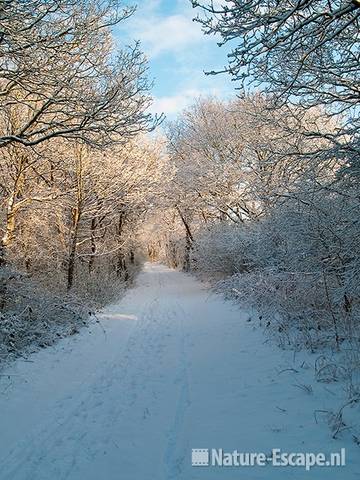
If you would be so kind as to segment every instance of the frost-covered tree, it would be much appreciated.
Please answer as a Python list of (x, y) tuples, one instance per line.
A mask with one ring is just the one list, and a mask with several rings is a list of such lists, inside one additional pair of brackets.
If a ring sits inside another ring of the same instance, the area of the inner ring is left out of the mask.
[[(2, 187), (4, 229), (3, 248), (6, 254), (7, 263), (27, 272), (31, 276), (40, 280), (50, 287), (86, 292), (89, 286), (94, 285), (94, 297), (98, 297), (95, 285), (103, 285), (110, 290), (131, 276), (134, 262), (139, 260), (137, 234), (145, 215), (156, 203), (166, 164), (159, 143), (143, 138), (139, 138), (125, 145), (119, 145), (100, 150), (83, 143), (66, 142), (59, 139), (51, 143), (51, 150), (40, 145), (31, 157), (27, 156), (28, 148), (16, 144), (3, 150), (10, 150), (8, 160), (1, 170), (0, 180)], [(108, 276), (113, 278), (114, 282), (103, 282)]]
[(271, 95), (278, 105), (296, 104), (299, 109), (323, 106), (329, 116), (337, 116), (340, 120), (336, 129), (326, 135), (316, 130), (307, 132), (316, 141), (321, 137), (327, 141), (322, 154), (340, 159), (357, 175), (359, 170), (358, 160), (360, 152), (358, 131), (360, 124), (358, 104), (360, 71), (359, 64), (360, 31), (359, 27), (360, 11), (360, 3), (356, 0), (339, 0), (332, 2), (317, 0), (293, 2), (288, 0), (281, 2), (251, 0), (247, 1), (227, 0), (217, 2), (192, 0), (193, 7), (198, 7), (197, 21), (202, 25), (205, 34), (218, 34), (221, 38), (220, 45), (228, 45), (230, 50), (228, 66), (224, 69), (237, 81), (238, 88), (243, 92), (255, 87)]
[(291, 101), (295, 96), (310, 105), (326, 104), (342, 109), (357, 105), (359, 96), (359, 62), (358, 56), (360, 37), (359, 31), (360, 3), (356, 0), (330, 2), (323, 0), (316, 0), (293, 2), (289, 0), (280, 2), (251, 0), (247, 1), (229, 0), (217, 2), (192, 0), (193, 6), (200, 9), (198, 19), (207, 34), (219, 34), (221, 38), (220, 46), (229, 43), (231, 51), (227, 71), (244, 84), (254, 83), (282, 98)]
[(115, 140), (137, 134), (154, 126), (151, 116), (146, 110), (150, 103), (149, 90), (150, 85), (146, 77), (147, 63), (137, 45), (119, 50), (115, 48), (110, 28), (125, 20), (132, 14), (133, 10), (122, 6), (120, 2), (95, 0), (75, 2), (71, 0), (30, 1), (13, 0), (2, 2), (0, 8), (0, 148), (12, 143), (33, 146), (55, 137), (81, 140), (96, 145), (108, 145)]
[[(226, 102), (215, 99), (201, 99), (179, 116), (178, 120), (170, 124), (168, 130), (168, 146), (170, 158), (175, 168), (171, 191), (173, 203), (192, 241), (190, 222), (210, 224), (218, 220), (242, 223), (250, 219), (256, 220), (260, 218), (294, 186), (298, 178), (306, 172), (310, 181), (320, 181), (325, 172), (324, 161), (309, 165), (308, 156), (314, 156), (324, 139), (315, 141), (307, 139), (307, 132), (314, 129), (325, 134), (334, 130), (334, 124), (325, 117), (321, 110), (313, 109), (300, 117), (295, 108), (284, 108), (269, 112), (269, 99), (259, 95), (255, 95), (242, 100), (238, 99)], [(328, 161), (327, 173), (332, 161)]]

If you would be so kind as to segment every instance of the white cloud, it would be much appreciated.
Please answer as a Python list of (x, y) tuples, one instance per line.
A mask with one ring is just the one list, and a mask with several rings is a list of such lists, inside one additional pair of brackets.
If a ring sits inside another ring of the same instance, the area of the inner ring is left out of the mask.
[(154, 57), (167, 52), (175, 53), (205, 41), (204, 37), (199, 26), (193, 22), (188, 16), (181, 14), (177, 14), (164, 17), (156, 16), (145, 18), (138, 18), (133, 24), (133, 28), (132, 33), (133, 37), (140, 40), (146, 52), (149, 57)]
[(192, 103), (196, 97), (200, 96), (200, 91), (193, 89), (189, 89), (181, 92), (175, 95), (171, 96), (167, 96), (159, 97), (155, 98), (151, 110), (155, 113), (163, 113), (171, 116), (181, 111)]
[(206, 90), (194, 89), (189, 88), (183, 90), (177, 94), (170, 96), (156, 97), (150, 110), (154, 113), (164, 113), (167, 117), (172, 118), (175, 116), (187, 107), (193, 104), (195, 100), (200, 97), (213, 96), (220, 96), (221, 92), (215, 88)]
[[(189, 0), (138, 0), (138, 8), (136, 14), (122, 26), (126, 28), (118, 29), (118, 40), (140, 39), (141, 43), (141, 48), (150, 60), (150, 76), (155, 79), (154, 102), (151, 108), (152, 113), (165, 113), (168, 118), (173, 118), (185, 108), (193, 103), (195, 98), (200, 96), (217, 95), (222, 98), (226, 98), (233, 89), (229, 84), (229, 78), (224, 76), (206, 77), (204, 71), (211, 70), (223, 65), (226, 61), (224, 51), (224, 61), (217, 54), (216, 38), (204, 35), (199, 24), (192, 21), (197, 12), (191, 8)], [(167, 3), (173, 2), (171, 9)]]

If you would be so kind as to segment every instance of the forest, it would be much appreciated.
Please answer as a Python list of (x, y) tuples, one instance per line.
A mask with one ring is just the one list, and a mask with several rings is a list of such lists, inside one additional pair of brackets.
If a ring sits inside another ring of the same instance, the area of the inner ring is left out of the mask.
[(257, 0), (192, 1), (195, 22), (204, 35), (217, 36), (220, 46), (231, 48), (224, 71), (208, 71), (207, 75), (230, 75), (235, 84), (232, 99), (201, 95), (173, 119), (151, 113), (152, 81), (148, 72), (148, 61), (138, 41), (129, 46), (120, 46), (112, 31), (135, 15), (135, 7), (113, 0), (0, 0), (0, 191), (1, 209), (0, 278), (0, 365), (78, 332), (103, 307), (121, 297), (134, 284), (145, 260), (160, 262), (210, 283), (212, 289), (239, 305), (253, 310), (263, 330), (284, 349), (341, 352), (335, 364), (332, 360), (316, 373), (334, 380), (343, 375), (349, 381), (349, 401), (359, 401), (360, 329), (360, 114), (360, 4), (358, 0), (264, 2)]

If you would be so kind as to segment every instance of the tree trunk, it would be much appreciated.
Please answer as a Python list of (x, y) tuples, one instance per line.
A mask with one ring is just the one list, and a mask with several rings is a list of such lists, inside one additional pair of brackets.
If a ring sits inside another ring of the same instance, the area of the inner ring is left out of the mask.
[(25, 202), (21, 201), (17, 203), (16, 201), (20, 194), (23, 182), (23, 157), (21, 160), (18, 173), (13, 185), (12, 190), (7, 202), (6, 213), (6, 221), (4, 234), (0, 241), (0, 265), (4, 265), (6, 262), (7, 251), (12, 242), (14, 238), (15, 229), (16, 225), (16, 216), (21, 204)]
[(130, 253), (130, 262), (133, 266), (135, 263), (135, 254), (133, 250), (131, 250)]
[(190, 271), (190, 266), (192, 245), (191, 239), (187, 230), (186, 229), (186, 234), (185, 253), (183, 269), (186, 272)]
[(69, 251), (67, 274), (67, 288), (68, 292), (72, 288), (74, 281), (75, 266), (77, 249), (78, 232), (83, 206), (83, 177), (84, 173), (83, 164), (83, 153), (84, 145), (77, 145), (75, 149), (76, 163), (76, 203), (72, 210), (72, 222), (70, 234)]
[(193, 240), (194, 240), (188, 223), (182, 213), (178, 206), (176, 207), (180, 217), (184, 225), (185, 229), (185, 252), (183, 268), (184, 271), (189, 271), (190, 269), (190, 259), (192, 247)]
[(118, 255), (116, 271), (118, 277), (120, 277), (124, 272), (125, 274), (125, 278), (127, 274), (127, 267), (126, 263), (125, 256), (121, 249), (120, 248)]
[[(126, 263), (125, 255), (121, 247), (120, 247), (118, 252), (118, 256), (116, 268), (116, 273), (118, 277), (121, 277), (124, 273), (124, 280), (127, 281), (129, 277), (129, 275)], [(117, 232), (119, 245), (121, 245), (122, 239), (122, 234), (124, 222), (125, 218), (123, 213), (120, 213)]]
[(72, 288), (74, 280), (75, 265), (76, 257), (77, 244), (78, 232), (78, 227), (80, 219), (80, 211), (78, 207), (73, 208), (73, 217), (71, 234), (70, 239), (69, 254), (67, 272), (67, 289), (68, 291)]
[(96, 246), (95, 235), (97, 222), (95, 216), (91, 221), (91, 253), (89, 261), (89, 267), (88, 265), (89, 270), (89, 274), (91, 274), (93, 269), (95, 258), (96, 250)]

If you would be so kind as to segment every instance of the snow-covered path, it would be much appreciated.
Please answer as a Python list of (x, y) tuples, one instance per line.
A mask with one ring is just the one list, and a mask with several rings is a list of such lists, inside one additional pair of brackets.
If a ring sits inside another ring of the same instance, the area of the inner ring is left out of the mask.
[[(33, 354), (28, 361), (18, 361), (8, 371), (9, 376), (0, 376), (0, 480), (117, 480), (276, 479), (354, 479), (359, 477), (358, 446), (339, 440), (332, 440), (325, 424), (315, 424), (314, 413), (316, 409), (328, 409), (332, 402), (336, 404), (336, 390), (331, 387), (312, 383), (314, 392), (311, 396), (296, 385), (313, 379), (311, 369), (302, 368), (299, 374), (286, 369), (294, 365), (291, 356), (266, 343), (260, 331), (254, 330), (246, 315), (220, 298), (209, 294), (201, 284), (189, 276), (155, 264), (147, 264), (136, 285), (121, 302), (106, 309), (101, 316), (101, 322), (73, 337), (62, 341), (55, 347)], [(342, 468), (318, 468), (308, 472), (298, 468), (250, 467), (191, 467), (191, 448), (222, 448), (227, 451), (268, 452), (273, 448), (279, 447), (286, 451), (338, 451), (343, 445), (347, 447), (347, 466)], [(296, 363), (306, 366), (300, 358)]]

